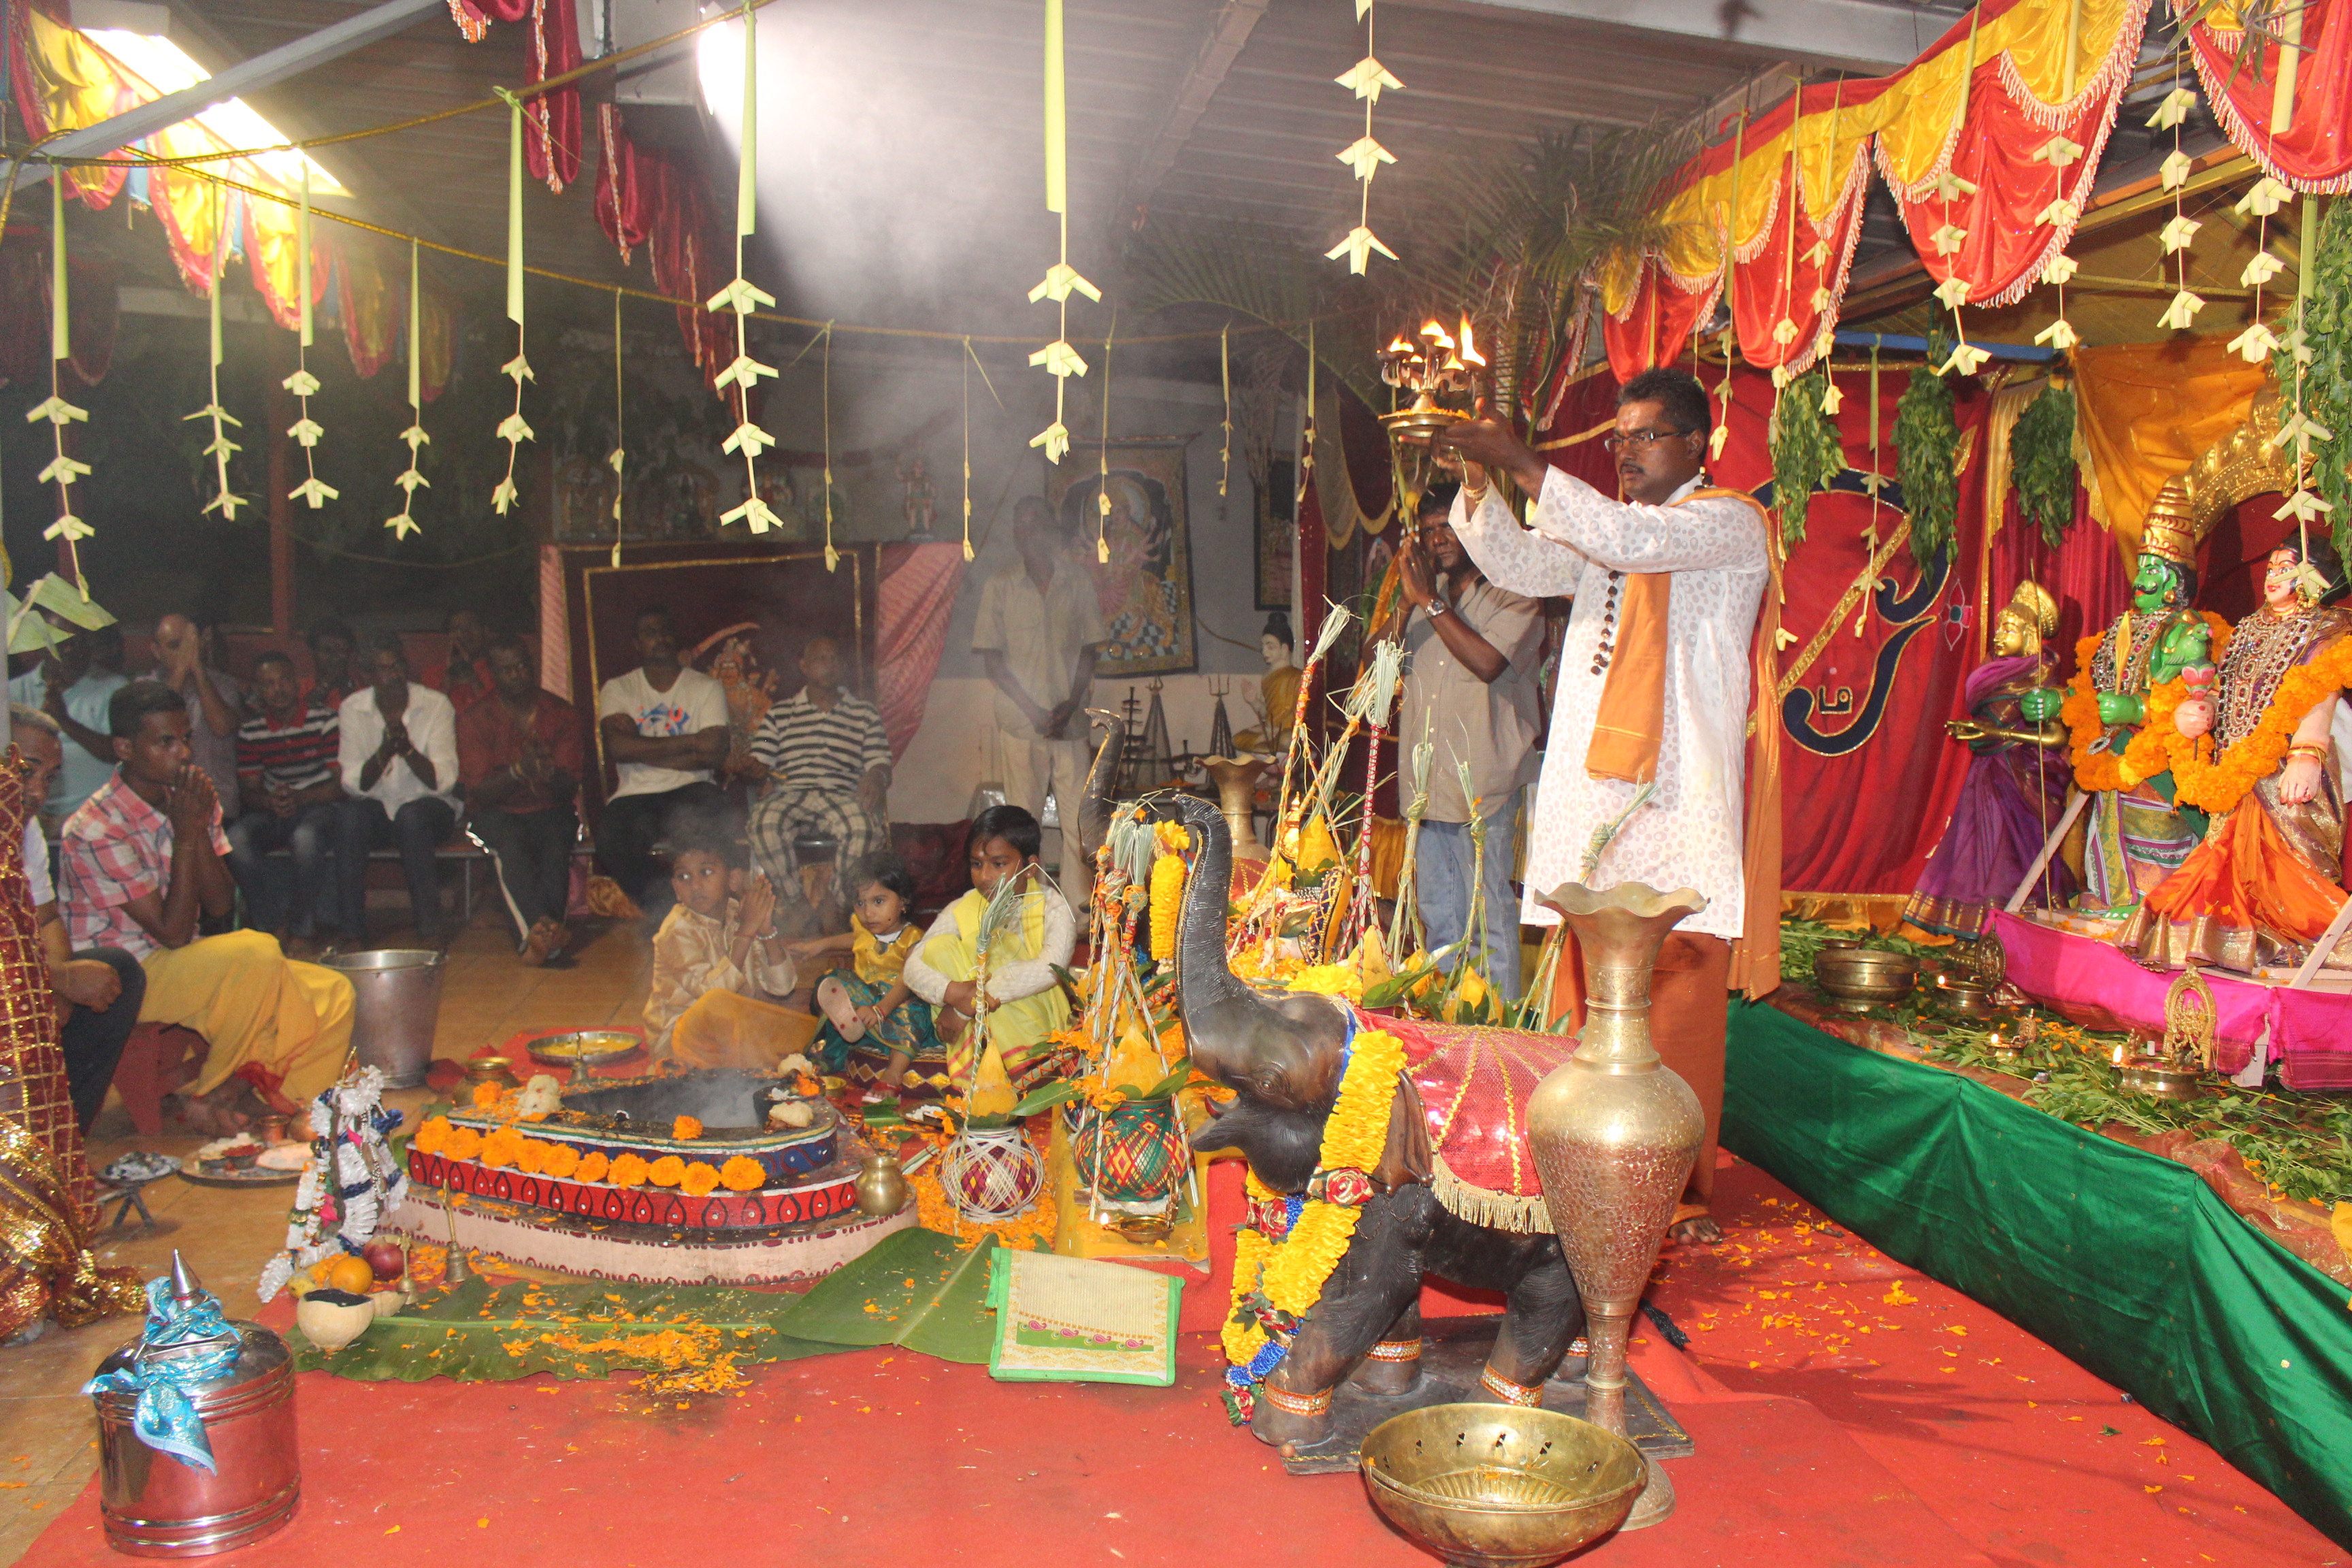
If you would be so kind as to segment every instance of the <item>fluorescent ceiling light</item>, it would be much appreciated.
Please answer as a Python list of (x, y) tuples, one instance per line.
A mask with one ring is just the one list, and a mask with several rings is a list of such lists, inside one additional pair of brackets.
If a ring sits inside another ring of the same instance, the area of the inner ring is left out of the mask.
[[(209, 79), (209, 73), (166, 37), (114, 28), (85, 29), (85, 37), (161, 97)], [(214, 104), (192, 117), (230, 149), (277, 146), (290, 140), (243, 100), (234, 98)], [(300, 187), (306, 164), (313, 194), (348, 197), (349, 191), (312, 158), (297, 150), (259, 153), (248, 160), (290, 192)]]

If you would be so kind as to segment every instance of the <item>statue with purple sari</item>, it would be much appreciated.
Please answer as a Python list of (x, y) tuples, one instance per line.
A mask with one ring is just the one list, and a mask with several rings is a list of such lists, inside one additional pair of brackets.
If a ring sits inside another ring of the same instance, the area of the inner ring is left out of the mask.
[[(1969, 674), (1964, 689), (1969, 718), (1947, 721), (1952, 738), (1969, 745), (1973, 755), (1948, 824), (1903, 913), (1907, 925), (1931, 937), (1976, 940), (2021, 881), (2063, 808), (2069, 780), (2066, 729), (2058, 717), (2063, 694), (2052, 686), (2042, 644), (2056, 630), (2056, 605), (2045, 589), (2029, 578), (1994, 620), (1992, 656)], [(2045, 887), (2028, 896), (2030, 902), (2063, 905), (2074, 890), (2066, 866), (2053, 858)]]

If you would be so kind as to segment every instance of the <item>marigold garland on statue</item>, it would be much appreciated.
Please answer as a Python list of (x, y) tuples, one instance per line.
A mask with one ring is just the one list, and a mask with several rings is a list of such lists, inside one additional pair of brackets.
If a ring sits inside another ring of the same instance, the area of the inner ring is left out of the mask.
[[(1316, 1169), (1304, 1194), (1287, 1197), (1290, 1223), (1280, 1241), (1271, 1241), (1253, 1224), (1238, 1231), (1231, 1318), (1223, 1335), (1229, 1361), (1226, 1398), (1235, 1423), (1247, 1419), (1254, 1387), (1278, 1365), (1287, 1343), (1268, 1334), (1267, 1325), (1294, 1322), (1312, 1310), (1353, 1237), (1361, 1205), (1376, 1193), (1370, 1175), (1383, 1154), (1397, 1081), (1406, 1064), (1402, 1045), (1393, 1034), (1366, 1029), (1353, 1038), (1339, 1095), (1326, 1124)], [(1281, 1200), (1252, 1174), (1244, 1184), (1255, 1206)]]
[[(2235, 790), (2223, 790), (2220, 775), (2241, 771), (2260, 730), (2236, 745), (2219, 765), (2209, 762), (2213, 744), (2208, 737), (2193, 741), (2178, 733), (2172, 714), (2188, 694), (2187, 683), (2178, 679), (2153, 686), (2147, 695), (2145, 719), (2121, 753), (2090, 750), (2105, 732), (2088, 671), (2104, 637), (2098, 634), (2084, 637), (2077, 646), (2077, 669), (2060, 713), (2070, 731), (2070, 754), (2077, 784), (2087, 793), (2130, 787), (2168, 771), (2173, 774), (2177, 800), (2217, 813), (2235, 805), (2253, 781), (2270, 770), (2261, 770)], [(2230, 643), (2232, 629), (2212, 612), (2200, 612), (2212, 635), (2210, 657), (2217, 663)], [(2221, 805), (2198, 797), (2200, 793), (2226, 798)], [(2315, 696), (2305, 700), (2306, 710)]]

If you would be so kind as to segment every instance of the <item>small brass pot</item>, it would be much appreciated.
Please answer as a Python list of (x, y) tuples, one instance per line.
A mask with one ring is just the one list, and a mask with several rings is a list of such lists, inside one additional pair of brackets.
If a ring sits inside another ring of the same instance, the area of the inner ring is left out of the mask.
[(1814, 959), (1814, 974), (1820, 988), (1842, 1011), (1865, 1013), (1873, 1006), (1894, 1006), (1913, 992), (1918, 962), (1909, 955), (1864, 948), (1823, 949)]
[(1938, 1005), (1954, 1016), (1975, 1020), (1990, 1020), (1997, 1015), (1991, 986), (1981, 980), (1970, 977), (1948, 976), (1939, 980), (1930, 993)]

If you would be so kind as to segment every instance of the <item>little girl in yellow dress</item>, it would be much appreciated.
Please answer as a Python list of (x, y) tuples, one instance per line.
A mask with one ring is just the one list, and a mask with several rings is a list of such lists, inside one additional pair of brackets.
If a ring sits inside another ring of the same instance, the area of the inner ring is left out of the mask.
[(895, 856), (879, 850), (854, 862), (847, 879), (856, 898), (851, 931), (799, 944), (795, 952), (809, 959), (847, 954), (851, 963), (826, 973), (815, 986), (814, 1002), (826, 1021), (812, 1049), (829, 1071), (843, 1072), (871, 1104), (905, 1095), (934, 1100), (948, 1088), (947, 1048), (936, 1035), (930, 1005), (911, 993), (902, 980), (903, 964), (926, 934), (911, 918), (915, 897), (914, 880)]

